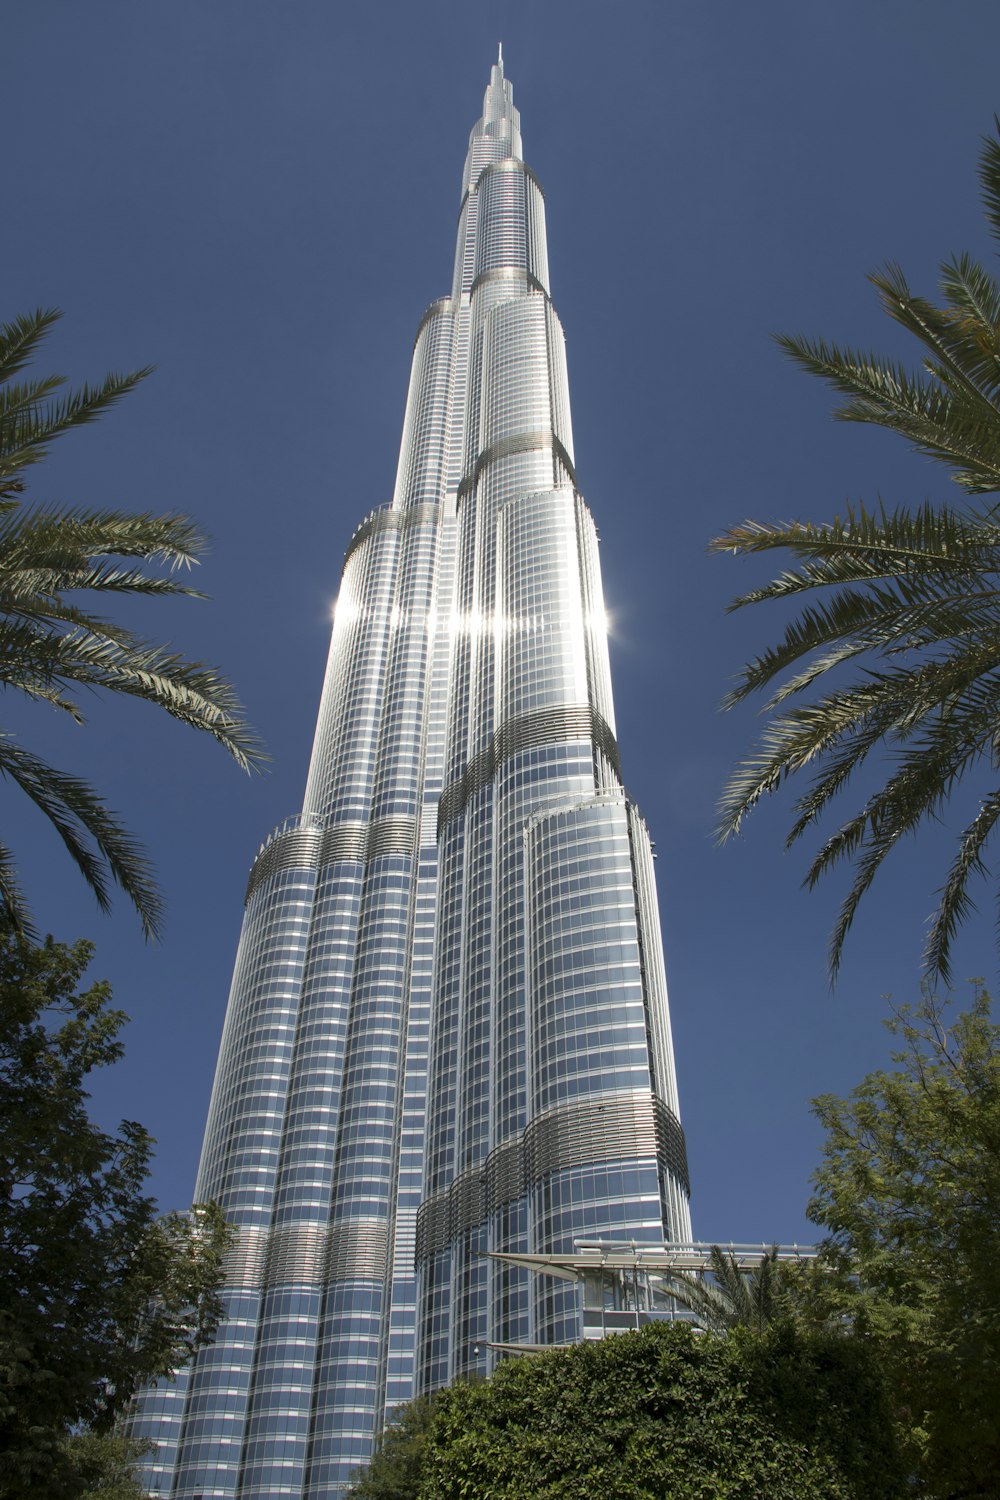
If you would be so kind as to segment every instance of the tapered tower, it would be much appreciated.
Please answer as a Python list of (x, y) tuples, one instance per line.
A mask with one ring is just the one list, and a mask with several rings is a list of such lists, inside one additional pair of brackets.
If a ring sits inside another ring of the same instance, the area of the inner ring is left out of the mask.
[(227, 1321), (188, 1373), (141, 1398), (135, 1428), (161, 1445), (147, 1475), (151, 1494), (179, 1499), (290, 1496), (321, 1500), (341, 1494), (387, 1411), (414, 1393), (493, 1366), (501, 1344), (561, 1342), (577, 1332), (575, 1291), (560, 1292), (490, 1252), (570, 1253), (579, 1239), (690, 1240), (687, 1194), (649, 834), (621, 782), (595, 528), (577, 485), (562, 327), (550, 300), (543, 191), (522, 157), (518, 111), (498, 60), (467, 150), (452, 291), (427, 309), (417, 333), (393, 502), (365, 517), (348, 545), (302, 813), (267, 837), (254, 862), (195, 1197), (218, 1199), (240, 1234), (227, 1271)]

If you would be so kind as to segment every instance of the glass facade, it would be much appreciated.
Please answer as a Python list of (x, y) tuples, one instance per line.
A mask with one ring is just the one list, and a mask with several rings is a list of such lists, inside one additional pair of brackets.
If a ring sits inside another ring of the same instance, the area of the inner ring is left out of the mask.
[(451, 295), (430, 305), (417, 332), (394, 499), (359, 525), (345, 559), (303, 810), (264, 840), (253, 868), (195, 1196), (219, 1200), (240, 1234), (227, 1269), (227, 1320), (190, 1370), (138, 1400), (133, 1430), (159, 1444), (145, 1474), (150, 1495), (180, 1500), (291, 1496), (320, 1500), (341, 1495), (387, 1412), (414, 1393), (494, 1365), (497, 1344), (560, 1342), (580, 1325), (575, 1287), (554, 1291), (501, 1253), (568, 1253), (582, 1236), (657, 1244), (690, 1239), (684, 1142), (679, 1119), (649, 834), (620, 780), (596, 532), (576, 482), (563, 332), (549, 296), (544, 197), (522, 155), (518, 113), (499, 62), (468, 144)]

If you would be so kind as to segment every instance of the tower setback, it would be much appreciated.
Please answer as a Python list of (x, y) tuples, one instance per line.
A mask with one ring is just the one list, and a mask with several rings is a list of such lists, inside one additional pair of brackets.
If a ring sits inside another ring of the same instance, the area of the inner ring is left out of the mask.
[(571, 1253), (577, 1240), (690, 1241), (688, 1194), (649, 834), (620, 777), (596, 531), (577, 484), (562, 330), (549, 295), (543, 191), (521, 155), (519, 116), (499, 61), (468, 145), (451, 294), (430, 305), (417, 331), (394, 499), (362, 520), (347, 549), (302, 813), (267, 837), (254, 863), (195, 1194), (219, 1200), (240, 1235), (227, 1267), (227, 1320), (188, 1372), (140, 1397), (133, 1429), (159, 1444), (145, 1476), (151, 1494), (176, 1500), (289, 1496), (325, 1500), (342, 1494), (388, 1411), (416, 1392), (494, 1365), (498, 1345), (560, 1342), (577, 1335), (576, 1288), (558, 1289), (488, 1252)]

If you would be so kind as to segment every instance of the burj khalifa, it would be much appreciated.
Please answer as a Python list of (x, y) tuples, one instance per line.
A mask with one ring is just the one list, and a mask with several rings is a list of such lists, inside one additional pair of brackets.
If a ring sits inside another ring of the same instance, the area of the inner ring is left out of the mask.
[(577, 484), (563, 333), (550, 296), (543, 189), (522, 156), (519, 116), (501, 60), (496, 62), (465, 158), (452, 289), (428, 307), (417, 329), (394, 496), (362, 519), (347, 547), (303, 808), (263, 840), (252, 867), (195, 1198), (218, 1200), (239, 1234), (226, 1268), (226, 1320), (191, 1368), (139, 1397), (132, 1430), (157, 1444), (144, 1472), (149, 1494), (173, 1500), (288, 1496), (324, 1500), (343, 1494), (389, 1412), (413, 1394), (492, 1367), (508, 1346), (558, 1343), (577, 1336), (576, 1292), (495, 1257), (497, 1252), (568, 1253), (581, 1241), (689, 1242), (687, 1161), (679, 1115), (650, 835), (623, 783), (609, 672), (606, 619), (594, 522)]

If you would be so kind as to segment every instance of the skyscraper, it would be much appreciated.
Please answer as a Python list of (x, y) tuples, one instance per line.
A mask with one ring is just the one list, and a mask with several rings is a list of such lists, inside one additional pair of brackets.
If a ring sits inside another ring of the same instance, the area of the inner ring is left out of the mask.
[(575, 1287), (560, 1291), (489, 1252), (568, 1252), (581, 1239), (689, 1240), (687, 1189), (649, 835), (620, 778), (596, 533), (576, 480), (562, 329), (549, 296), (543, 191), (522, 157), (518, 111), (498, 60), (466, 155), (452, 291), (429, 307), (417, 331), (394, 499), (362, 520), (347, 550), (302, 814), (267, 837), (254, 863), (195, 1196), (221, 1202), (240, 1234), (227, 1274), (228, 1320), (188, 1373), (142, 1397), (135, 1426), (161, 1445), (147, 1477), (153, 1494), (176, 1497), (335, 1497), (370, 1451), (373, 1432), (399, 1401), (495, 1362), (498, 1345), (560, 1342), (578, 1330)]

